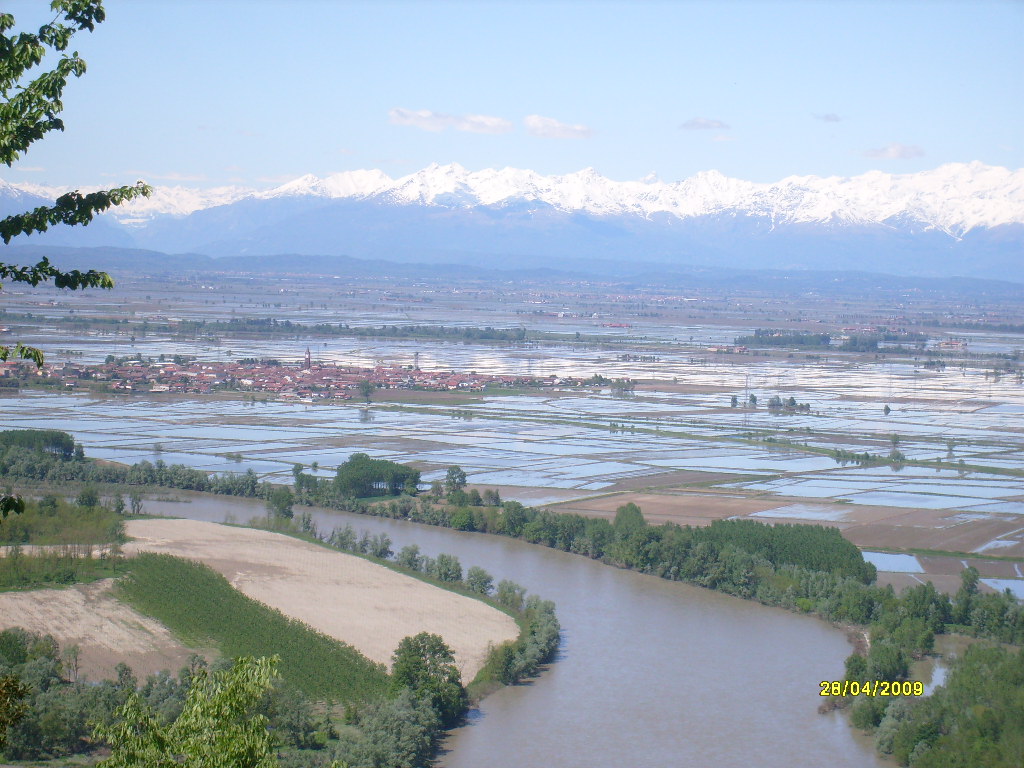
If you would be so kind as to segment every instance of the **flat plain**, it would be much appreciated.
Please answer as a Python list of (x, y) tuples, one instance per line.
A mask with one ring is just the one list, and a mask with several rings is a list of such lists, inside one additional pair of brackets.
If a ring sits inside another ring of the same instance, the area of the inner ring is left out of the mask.
[[(259, 356), (298, 367), (308, 347), (316, 365), (392, 366), (543, 377), (601, 377), (594, 385), (441, 392), (377, 390), (369, 403), (333, 401), (289, 402), (234, 389), (199, 398), (143, 393), (111, 395), (83, 386), (4, 395), (5, 427), (69, 428), (92, 456), (122, 462), (163, 460), (221, 473), (254, 470), (263, 480), (288, 483), (296, 462), (326, 478), (354, 451), (417, 466), (427, 482), (443, 477), (448, 466), (460, 465), (474, 487), (499, 489), (504, 499), (607, 517), (621, 504), (636, 501), (651, 521), (698, 525), (724, 517), (836, 526), (863, 549), (948, 552), (1024, 594), (1024, 375), (1024, 311), (1018, 291), (925, 284), (903, 286), (898, 279), (863, 290), (811, 281), (780, 293), (731, 285), (604, 285), (555, 279), (497, 286), (479, 280), (456, 286), (441, 278), (367, 278), (341, 282), (280, 275), (202, 277), (128, 276), (116, 301), (97, 301), (75, 295), (15, 291), (8, 298), (9, 326), (27, 341), (55, 350), (54, 361), (99, 362), (106, 353), (150, 359), (174, 353), (212, 362)], [(176, 331), (176, 321), (213, 322), (245, 317), (333, 325), (331, 333), (232, 334)], [(528, 333), (522, 344), (419, 338), (400, 329), (443, 324), (452, 327), (520, 327)], [(833, 343), (823, 348), (735, 344), (758, 328), (833, 335)], [(857, 333), (896, 335), (869, 351), (844, 349), (842, 340)], [(884, 572), (881, 579), (902, 583), (934, 572), (924, 557), (920, 573)], [(381, 337), (348, 335), (339, 325), (360, 329), (388, 325)], [(767, 408), (773, 396), (798, 408)], [(938, 580), (956, 587), (952, 574), (935, 573)]]

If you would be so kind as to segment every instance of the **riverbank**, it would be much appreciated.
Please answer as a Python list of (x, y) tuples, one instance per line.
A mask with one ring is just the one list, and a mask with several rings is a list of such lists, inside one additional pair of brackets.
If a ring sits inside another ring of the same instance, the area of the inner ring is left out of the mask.
[(239, 591), (353, 647), (375, 662), (390, 665), (392, 653), (402, 638), (425, 631), (442, 636), (451, 648), (466, 682), (473, 679), (486, 662), (488, 647), (517, 639), (520, 629), (509, 616), (481, 602), (430, 585), (368, 561), (274, 532), (186, 520), (136, 520), (126, 523), (126, 531), (133, 540), (123, 547), (128, 556), (142, 551), (169, 554), (202, 562), (225, 576)]

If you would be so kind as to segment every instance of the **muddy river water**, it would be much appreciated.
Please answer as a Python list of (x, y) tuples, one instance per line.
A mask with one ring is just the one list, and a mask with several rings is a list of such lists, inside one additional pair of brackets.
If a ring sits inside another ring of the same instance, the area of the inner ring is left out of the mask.
[[(486, 698), (465, 724), (448, 738), (439, 764), (448, 768), (546, 768), (550, 766), (777, 768), (884, 765), (839, 713), (819, 714), (819, 681), (840, 677), (850, 648), (843, 634), (820, 621), (697, 588), (609, 567), (588, 559), (498, 537), (440, 529), (399, 521), (318, 511), (313, 514), (322, 531), (349, 523), (358, 531), (387, 532), (396, 549), (415, 542), (431, 557), (443, 551), (458, 556), (464, 568), (479, 564), (498, 579), (509, 578), (555, 603), (564, 635), (558, 660), (529, 684), (507, 688)], [(147, 511), (222, 522), (227, 514), (240, 521), (262, 512), (262, 505), (242, 500), (194, 497), (191, 503), (147, 501)]]

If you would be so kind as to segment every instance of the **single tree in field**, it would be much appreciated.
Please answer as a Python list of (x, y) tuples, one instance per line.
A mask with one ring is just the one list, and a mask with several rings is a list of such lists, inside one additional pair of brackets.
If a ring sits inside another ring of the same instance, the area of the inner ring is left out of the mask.
[[(10, 167), (36, 142), (52, 131), (63, 131), (64, 125), (59, 116), (63, 108), (63, 91), (70, 77), (81, 77), (87, 66), (77, 52), (67, 53), (72, 37), (79, 31), (91, 31), (106, 17), (101, 0), (53, 0), (54, 19), (34, 32), (14, 32), (15, 20), (12, 14), (0, 12), (0, 163)], [(7, 245), (15, 236), (43, 232), (55, 224), (86, 225), (100, 212), (141, 195), (150, 195), (151, 189), (141, 181), (134, 185), (85, 194), (75, 191), (61, 196), (53, 204), (0, 219), (0, 239)], [(25, 266), (0, 262), (0, 279), (37, 285), (52, 281), (56, 287), (70, 290), (114, 287), (113, 279), (103, 271), (61, 270), (44, 257), (37, 264)], [(12, 346), (0, 343), (0, 361), (14, 356), (43, 365), (44, 357), (42, 350), (17, 342)], [(18, 496), (3, 493), (0, 497), (0, 517), (24, 511), (24, 501)], [(45, 60), (52, 61), (54, 55), (59, 56), (50, 71), (32, 72)]]
[(142, 492), (136, 489), (132, 489), (129, 493), (129, 499), (131, 514), (134, 515), (140, 515), (143, 511), (143, 502), (144, 498)]
[(358, 388), (361, 396), (365, 399), (365, 402), (369, 403), (375, 388), (375, 386), (370, 380), (361, 380), (358, 384)]
[(440, 716), (444, 726), (448, 727), (455, 724), (467, 708), (468, 700), (452, 651), (440, 636), (421, 631), (418, 635), (404, 638), (399, 644), (393, 656), (392, 684), (397, 691), (407, 687), (417, 699), (427, 701)]
[(444, 484), (446, 492), (450, 493), (454, 491), (463, 489), (467, 481), (467, 475), (461, 467), (455, 465), (448, 467)]
[(294, 514), (293, 507), (294, 501), (294, 497), (290, 489), (284, 486), (274, 487), (267, 497), (267, 509), (279, 518), (292, 518)]

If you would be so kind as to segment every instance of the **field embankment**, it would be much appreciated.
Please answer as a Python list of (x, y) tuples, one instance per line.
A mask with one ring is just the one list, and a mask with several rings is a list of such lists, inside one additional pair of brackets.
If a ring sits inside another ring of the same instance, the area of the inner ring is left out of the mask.
[(276, 533), (188, 520), (130, 520), (126, 526), (128, 535), (134, 539), (123, 548), (127, 555), (151, 551), (199, 561), (220, 573), (240, 592), (349, 645), (376, 663), (390, 664), (392, 654), (402, 638), (425, 631), (442, 636), (453, 651), (464, 680), (471, 680), (485, 663), (488, 647), (517, 638), (519, 630), (513, 618), (481, 602), (436, 587), (362, 559)]

